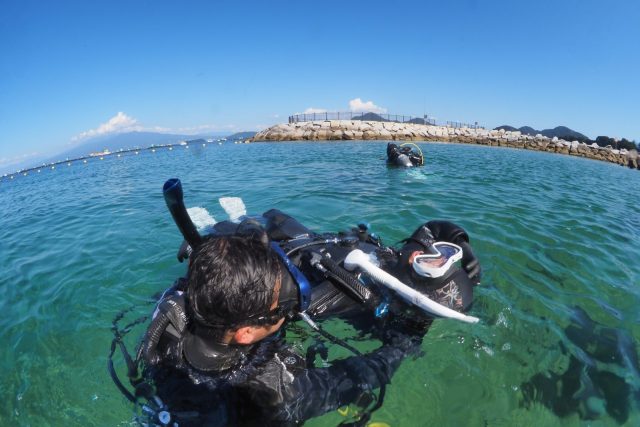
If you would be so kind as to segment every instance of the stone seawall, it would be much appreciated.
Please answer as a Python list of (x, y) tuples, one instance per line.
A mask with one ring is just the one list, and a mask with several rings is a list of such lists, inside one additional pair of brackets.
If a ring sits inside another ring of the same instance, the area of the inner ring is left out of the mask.
[(281, 124), (273, 126), (256, 134), (252, 141), (302, 141), (337, 140), (377, 140), (400, 141), (440, 141), (517, 148), (566, 154), (610, 162), (640, 170), (640, 160), (636, 151), (616, 150), (610, 146), (600, 147), (595, 144), (588, 145), (577, 141), (566, 141), (555, 137), (549, 138), (540, 134), (535, 136), (525, 135), (518, 131), (475, 129), (388, 122), (337, 120), (328, 120)]

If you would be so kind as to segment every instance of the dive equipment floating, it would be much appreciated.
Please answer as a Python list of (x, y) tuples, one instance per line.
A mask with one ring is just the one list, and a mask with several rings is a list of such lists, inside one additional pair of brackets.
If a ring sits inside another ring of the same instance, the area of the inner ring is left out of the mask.
[(396, 278), (378, 267), (371, 262), (366, 254), (361, 249), (355, 249), (348, 254), (344, 261), (344, 265), (347, 270), (352, 270), (359, 268), (365, 272), (377, 282), (393, 290), (400, 296), (408, 302), (420, 308), (427, 313), (436, 315), (441, 317), (457, 319), (467, 323), (476, 323), (480, 320), (475, 317), (463, 314), (442, 305), (436, 302), (414, 289), (406, 285)]
[[(424, 166), (424, 158), (421, 150), (416, 144), (410, 143), (404, 143), (399, 146), (393, 143), (387, 143), (387, 163), (395, 166), (405, 167)], [(417, 149), (412, 150), (411, 146), (415, 147)]]
[(406, 142), (399, 145), (400, 148), (407, 146), (411, 146), (414, 147), (419, 155), (419, 166), (423, 166), (424, 164), (424, 156), (420, 148), (417, 144), (410, 142)]

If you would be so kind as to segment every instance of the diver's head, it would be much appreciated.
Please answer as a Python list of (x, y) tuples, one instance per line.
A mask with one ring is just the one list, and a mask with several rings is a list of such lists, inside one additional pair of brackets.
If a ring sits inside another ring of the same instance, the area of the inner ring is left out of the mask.
[(289, 284), (284, 285), (283, 275), (287, 275), (277, 254), (261, 240), (245, 236), (230, 235), (207, 237), (192, 255), (188, 276), (187, 304), (192, 320), (193, 336), (228, 344), (252, 344), (277, 331), (283, 323), (286, 314), (289, 310), (288, 301)]
[(402, 247), (396, 268), (396, 274), (406, 283), (440, 304), (459, 312), (464, 312), (469, 308), (473, 300), (473, 284), (464, 270), (457, 265), (462, 256), (462, 247), (448, 242), (429, 242), (425, 245), (414, 241), (410, 241)]

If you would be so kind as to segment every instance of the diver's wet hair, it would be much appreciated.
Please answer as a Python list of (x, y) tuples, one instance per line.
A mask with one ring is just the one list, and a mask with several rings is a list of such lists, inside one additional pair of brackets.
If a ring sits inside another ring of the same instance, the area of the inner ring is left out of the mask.
[(253, 323), (247, 319), (255, 318), (257, 314), (269, 312), (274, 300), (274, 291), (280, 272), (278, 255), (260, 240), (245, 236), (232, 235), (207, 237), (192, 256), (188, 278), (188, 302), (191, 314), (198, 325), (223, 331), (231, 327)]

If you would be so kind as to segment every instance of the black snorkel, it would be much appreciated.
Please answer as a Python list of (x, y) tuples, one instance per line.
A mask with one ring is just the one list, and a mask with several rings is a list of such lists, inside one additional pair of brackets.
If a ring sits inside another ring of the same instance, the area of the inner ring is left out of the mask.
[[(193, 251), (202, 243), (202, 238), (198, 232), (189, 215), (184, 204), (182, 186), (180, 180), (175, 177), (166, 181), (163, 187), (163, 195), (167, 206), (173, 218), (175, 223), (186, 241), (190, 246)], [(179, 256), (180, 263), (182, 260)]]

